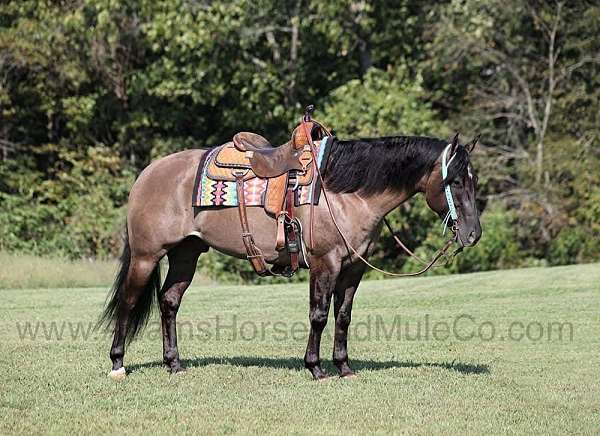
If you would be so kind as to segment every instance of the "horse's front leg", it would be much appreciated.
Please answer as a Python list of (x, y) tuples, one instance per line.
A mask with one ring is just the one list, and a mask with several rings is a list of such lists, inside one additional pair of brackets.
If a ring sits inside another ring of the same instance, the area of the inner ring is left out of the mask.
[(333, 356), (333, 361), (340, 373), (341, 377), (352, 377), (354, 374), (348, 363), (347, 341), (348, 331), (351, 320), (351, 316), (353, 301), (356, 292), (365, 270), (365, 266), (362, 262), (353, 265), (341, 273), (335, 285), (334, 302), (335, 330)]
[(336, 262), (330, 259), (322, 258), (320, 259), (311, 259), (310, 288), (310, 306), (309, 310), (310, 330), (306, 352), (304, 359), (305, 366), (312, 374), (314, 378), (318, 380), (328, 377), (327, 373), (321, 368), (320, 353), (320, 347), (322, 332), (326, 325), (327, 321), (330, 303), (339, 271), (339, 267)]

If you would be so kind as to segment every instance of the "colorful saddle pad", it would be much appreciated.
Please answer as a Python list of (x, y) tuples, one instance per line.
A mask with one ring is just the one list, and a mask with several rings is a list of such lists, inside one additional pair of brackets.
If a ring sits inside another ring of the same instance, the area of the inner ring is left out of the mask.
[[(248, 173), (244, 177), (244, 192), (247, 206), (264, 206), (269, 183), (277, 183), (277, 178), (270, 179), (260, 178), (255, 175), (250, 168), (250, 163), (246, 153), (238, 151), (231, 141), (213, 149), (206, 153), (198, 168), (192, 202), (194, 207), (234, 207), (238, 205), (235, 177), (232, 171), (236, 169), (247, 169)], [(318, 204), (320, 193), (320, 184), (311, 165), (305, 174), (301, 174), (298, 178), (298, 187), (294, 193), (294, 202), (296, 206), (314, 203)], [(317, 163), (322, 172), (326, 164), (333, 137), (326, 137), (319, 141), (315, 141)]]

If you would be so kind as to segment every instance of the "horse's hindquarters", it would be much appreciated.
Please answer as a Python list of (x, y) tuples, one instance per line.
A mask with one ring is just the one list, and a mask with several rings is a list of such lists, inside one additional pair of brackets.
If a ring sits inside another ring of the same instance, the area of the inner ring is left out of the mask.
[(170, 247), (176, 245), (188, 235), (195, 230), (193, 210), (191, 206), (191, 201), (196, 170), (205, 150), (188, 150), (167, 156), (154, 162), (143, 171), (134, 184), (129, 195), (128, 212), (128, 230), (132, 253), (145, 256), (162, 257)]

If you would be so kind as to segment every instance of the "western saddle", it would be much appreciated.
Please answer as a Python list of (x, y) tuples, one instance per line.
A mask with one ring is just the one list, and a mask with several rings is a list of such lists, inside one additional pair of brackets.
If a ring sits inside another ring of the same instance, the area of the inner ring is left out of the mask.
[[(302, 228), (299, 221), (294, 215), (294, 192), (299, 185), (308, 186), (316, 175), (317, 158), (313, 142), (332, 135), (322, 124), (312, 119), (313, 105), (307, 107), (301, 122), (293, 131), (289, 142), (279, 146), (274, 146), (262, 136), (251, 132), (236, 133), (231, 144), (226, 144), (217, 155), (213, 164), (209, 165), (209, 173), (219, 174), (222, 180), (235, 180), (238, 203), (238, 209), (242, 231), (242, 237), (247, 253), (247, 257), (257, 274), (261, 276), (280, 275), (289, 277), (295, 273), (300, 266), (309, 267), (305, 254), (302, 235)], [(256, 245), (248, 224), (244, 187), (244, 182), (255, 177), (269, 180), (264, 205), (265, 211), (277, 220), (277, 232), (276, 249), (280, 252), (286, 250), (290, 259), (290, 265), (268, 269), (262, 252)], [(312, 246), (313, 216), (313, 202), (311, 202), (310, 225), (310, 237)], [(319, 183), (313, 183), (313, 189)]]

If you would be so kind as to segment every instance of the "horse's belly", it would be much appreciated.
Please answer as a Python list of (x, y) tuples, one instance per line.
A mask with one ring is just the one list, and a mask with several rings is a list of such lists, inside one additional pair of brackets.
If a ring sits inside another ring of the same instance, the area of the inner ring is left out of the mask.
[[(237, 206), (217, 209), (200, 209), (195, 216), (195, 235), (198, 236), (210, 246), (220, 252), (240, 258), (246, 258), (246, 250), (242, 238), (242, 229)], [(271, 263), (278, 261), (279, 253), (275, 250), (277, 229), (276, 220), (272, 217), (268, 216), (261, 207), (246, 207), (248, 224), (256, 245), (260, 248), (266, 260)]]

